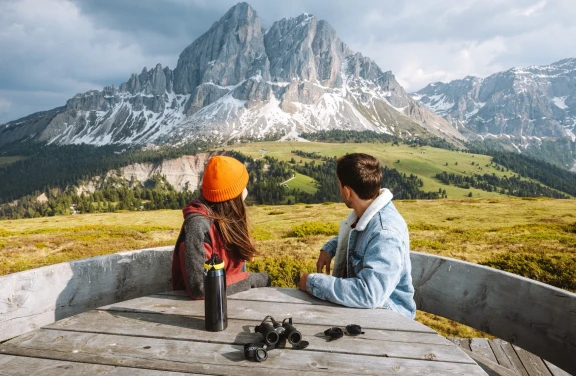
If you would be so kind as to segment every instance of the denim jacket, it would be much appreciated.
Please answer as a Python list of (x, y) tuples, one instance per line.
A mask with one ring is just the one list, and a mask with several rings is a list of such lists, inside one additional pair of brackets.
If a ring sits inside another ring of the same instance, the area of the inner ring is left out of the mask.
[(372, 203), (359, 220), (353, 210), (347, 219), (341, 222), (339, 235), (326, 243), (322, 249), (336, 259), (331, 276), (315, 273), (309, 275), (306, 285), (307, 291), (316, 297), (349, 307), (364, 308), (384, 308), (392, 310), (410, 318), (415, 318), (416, 306), (413, 298), (414, 289), (412, 284), (408, 229), (406, 223), (391, 201), (392, 195), (388, 189), (382, 189), (380, 194)]

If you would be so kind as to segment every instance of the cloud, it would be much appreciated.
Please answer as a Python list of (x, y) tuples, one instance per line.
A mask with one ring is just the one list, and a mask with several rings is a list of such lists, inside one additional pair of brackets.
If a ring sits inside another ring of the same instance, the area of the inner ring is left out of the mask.
[[(8, 98), (15, 103), (23, 96), (19, 93), (28, 92), (29, 96), (23, 100), (33, 103), (37, 101), (46, 104), (48, 108), (35, 107), (36, 111), (63, 105), (61, 93), (68, 98), (79, 92), (100, 88), (108, 84), (117, 84), (128, 79), (131, 72), (139, 71), (146, 65), (151, 66), (153, 62), (174, 63), (174, 56), (158, 54), (145, 55), (138, 43), (132, 36), (110, 29), (100, 28), (89, 18), (82, 14), (74, 3), (62, 0), (19, 0), (17, 1), (3, 1), (0, 16), (0, 24), (4, 25), (0, 32), (0, 48), (3, 52), (0, 58), (0, 89), (12, 96)], [(28, 114), (20, 111), (31, 107), (26, 105), (15, 105), (12, 110), (14, 118)]]
[(4, 122), (3, 121), (2, 119), (8, 116), (13, 105), (11, 101), (2, 97), (0, 97), (0, 124)]
[(6, 112), (10, 110), (12, 106), (12, 102), (4, 98), (0, 97), (0, 113), (2, 113)]
[(523, 15), (524, 16), (529, 17), (533, 15), (541, 10), (546, 6), (547, 2), (547, 1), (544, 0), (539, 2), (533, 6), (531, 6), (524, 10), (519, 13)]
[[(408, 91), (418, 90), (432, 81), (445, 81), (472, 75), (484, 77), (497, 71), (522, 66), (550, 63), (568, 57), (574, 57), (576, 28), (576, 8), (571, 0), (440, 0), (436, 1), (358, 0), (292, 0), (288, 2), (272, 2), (268, 0), (253, 0), (249, 2), (259, 14), (264, 27), (270, 27), (273, 21), (307, 12), (329, 22), (344, 42), (356, 51), (374, 59), (383, 70), (391, 70)], [(12, 104), (0, 111), (0, 123), (38, 111), (60, 106), (76, 93), (126, 81), (132, 73), (141, 71), (143, 66), (152, 67), (158, 63), (173, 68), (181, 51), (203, 33), (238, 0), (160, 0), (152, 1), (128, 0), (0, 0), (0, 51), (0, 96)]]
[[(375, 42), (357, 45), (353, 48), (367, 53), (371, 51), (371, 57), (382, 66), (386, 66), (392, 70), (400, 84), (408, 91), (415, 91), (432, 82), (445, 81), (462, 78), (472, 73), (478, 76), (486, 76), (496, 71), (505, 69), (495, 59), (508, 49), (502, 37), (497, 37), (480, 43), (464, 41), (440, 42), (398, 43), (384, 45), (380, 42)], [(445, 60), (445, 56), (450, 56), (450, 60)]]

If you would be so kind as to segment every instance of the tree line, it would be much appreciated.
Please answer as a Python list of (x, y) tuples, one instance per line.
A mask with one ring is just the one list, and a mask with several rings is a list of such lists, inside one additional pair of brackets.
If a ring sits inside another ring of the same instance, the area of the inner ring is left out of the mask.
[(450, 173), (444, 172), (436, 174), (436, 178), (446, 185), (454, 185), (464, 189), (477, 188), (489, 192), (495, 192), (512, 196), (523, 197), (534, 197), (543, 196), (561, 199), (568, 199), (568, 196), (554, 189), (549, 188), (533, 181), (522, 180), (519, 176), (504, 177), (500, 177), (495, 174), (475, 174), (471, 176)]
[(172, 159), (187, 155), (194, 155), (211, 147), (209, 143), (202, 141), (194, 141), (175, 147), (170, 146), (141, 148), (118, 145), (93, 146), (84, 144), (78, 145), (41, 145), (37, 143), (25, 143), (18, 147), (14, 144), (8, 145), (0, 149), (0, 156), (22, 156), (26, 158), (7, 165), (0, 166), (0, 204), (7, 203), (39, 191), (64, 190), (69, 187), (102, 175), (112, 170), (136, 163), (159, 163), (165, 159)]
[(431, 135), (424, 138), (418, 136), (410, 138), (401, 138), (394, 135), (367, 130), (363, 131), (341, 130), (326, 130), (322, 131), (307, 133), (302, 133), (300, 136), (310, 141), (334, 143), (392, 143), (392, 145), (398, 145), (401, 143), (415, 147), (424, 146), (428, 146), (450, 150), (459, 150), (459, 148), (442, 138)]
[(166, 181), (165, 177), (157, 174), (142, 184), (134, 179), (130, 181), (120, 178), (109, 178), (104, 188), (93, 192), (79, 192), (79, 188), (75, 186), (63, 192), (51, 191), (43, 192), (46, 196), (46, 202), (38, 201), (37, 197), (42, 193), (38, 191), (33, 194), (22, 197), (17, 203), (0, 205), (0, 218), (9, 219), (29, 218), (73, 214), (147, 210), (168, 209), (180, 209), (198, 195), (198, 191), (192, 191), (187, 187), (182, 191), (178, 192)]

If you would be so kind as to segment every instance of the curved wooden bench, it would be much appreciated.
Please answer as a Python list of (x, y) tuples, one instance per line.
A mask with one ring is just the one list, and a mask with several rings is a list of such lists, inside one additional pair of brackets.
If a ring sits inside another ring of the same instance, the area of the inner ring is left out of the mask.
[(37, 268), (0, 277), (0, 341), (17, 336), (64, 318), (102, 306), (159, 292), (171, 290), (171, 262), (173, 246), (118, 253)]
[(439, 315), (483, 331), (516, 345), (550, 362), (572, 374), (576, 374), (576, 294), (545, 284), (492, 268), (453, 259), (415, 252), (411, 252), (413, 284), (416, 290), (415, 299), (419, 310)]
[[(419, 309), (448, 318), (488, 333), (525, 349), (549, 361), (570, 373), (576, 373), (576, 294), (505, 272), (471, 263), (417, 252), (411, 252), (413, 282), (416, 290), (415, 299)], [(169, 246), (108, 255), (44, 267), (0, 277), (0, 341), (17, 336), (58, 320), (105, 305), (152, 294), (171, 290), (171, 260), (173, 247)]]

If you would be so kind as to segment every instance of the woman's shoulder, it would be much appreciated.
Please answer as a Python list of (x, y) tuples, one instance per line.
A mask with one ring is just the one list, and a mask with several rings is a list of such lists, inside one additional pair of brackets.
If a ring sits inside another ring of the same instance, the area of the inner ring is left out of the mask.
[(210, 208), (208, 207), (206, 203), (201, 200), (192, 200), (187, 206), (182, 209), (182, 211), (186, 220), (189, 218), (196, 216), (201, 216), (206, 217), (210, 216), (211, 212)]

